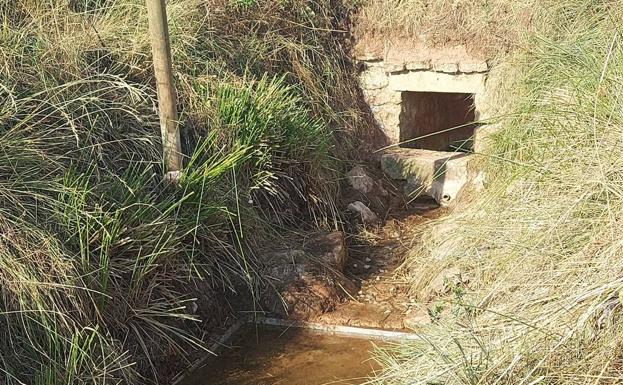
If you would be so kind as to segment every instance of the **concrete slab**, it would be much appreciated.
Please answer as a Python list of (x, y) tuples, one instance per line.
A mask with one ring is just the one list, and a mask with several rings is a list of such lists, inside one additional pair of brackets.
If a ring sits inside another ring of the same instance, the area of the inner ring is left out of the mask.
[(475, 156), (465, 153), (435, 151), (416, 149), (395, 148), (382, 155), (381, 162), (383, 171), (392, 179), (403, 180), (407, 181), (405, 192), (413, 196), (426, 195), (433, 197), (439, 204), (446, 205), (453, 201), (472, 177), (468, 164)]
[(481, 93), (485, 91), (486, 74), (481, 73), (465, 74), (453, 74), (429, 71), (411, 71), (409, 72), (392, 74), (389, 78), (389, 89), (396, 91), (442, 92), (461, 93)]

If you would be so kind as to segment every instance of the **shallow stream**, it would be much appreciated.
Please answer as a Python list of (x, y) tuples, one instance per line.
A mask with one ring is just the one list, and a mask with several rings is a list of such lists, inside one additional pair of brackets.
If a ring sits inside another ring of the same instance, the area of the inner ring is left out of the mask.
[(205, 365), (191, 373), (182, 385), (323, 385), (327, 384), (352, 385), (360, 385), (366, 383), (368, 379), (379, 367), (372, 357), (371, 351), (384, 342), (325, 334), (298, 328), (282, 328), (252, 325), (245, 328), (232, 339), (230, 348), (222, 350), (218, 357), (210, 358)]

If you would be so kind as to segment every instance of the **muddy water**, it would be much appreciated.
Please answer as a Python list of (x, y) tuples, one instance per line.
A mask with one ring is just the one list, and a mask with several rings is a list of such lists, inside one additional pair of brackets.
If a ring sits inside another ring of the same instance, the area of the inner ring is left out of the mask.
[(361, 339), (334, 336), (293, 328), (285, 330), (281, 329), (255, 326), (242, 331), (233, 341), (231, 349), (223, 350), (218, 358), (211, 359), (202, 367), (190, 375), (183, 385), (323, 385), (328, 384), (351, 385), (360, 385), (365, 383), (378, 366), (371, 356), (371, 350), (381, 342)]

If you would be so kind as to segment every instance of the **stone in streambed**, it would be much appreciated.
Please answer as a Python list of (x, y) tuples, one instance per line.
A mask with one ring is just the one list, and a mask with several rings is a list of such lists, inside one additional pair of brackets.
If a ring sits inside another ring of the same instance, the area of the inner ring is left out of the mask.
[(360, 201), (356, 201), (349, 204), (347, 209), (352, 212), (359, 215), (361, 219), (364, 224), (377, 224), (380, 222), (378, 216), (369, 208), (365, 204)]
[(293, 249), (276, 251), (267, 255), (267, 265), (262, 275), (271, 281), (272, 289), (263, 294), (261, 301), (262, 309), (279, 317), (300, 320), (307, 320), (313, 317), (332, 310), (347, 297), (357, 292), (355, 284), (344, 276), (342, 272), (347, 264), (348, 256), (343, 233), (335, 232), (317, 236), (305, 242), (305, 246), (298, 249)]

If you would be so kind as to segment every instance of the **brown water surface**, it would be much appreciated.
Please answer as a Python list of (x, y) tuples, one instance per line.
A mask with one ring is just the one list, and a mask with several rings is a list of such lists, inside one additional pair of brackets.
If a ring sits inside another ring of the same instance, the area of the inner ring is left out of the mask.
[(330, 335), (293, 328), (287, 330), (254, 326), (242, 331), (233, 341), (232, 348), (221, 352), (219, 357), (211, 359), (202, 367), (190, 375), (183, 385), (321, 385), (329, 384), (350, 385), (360, 385), (365, 383), (373, 372), (379, 368), (377, 364), (371, 357), (371, 350), (380, 343), (367, 340)]

